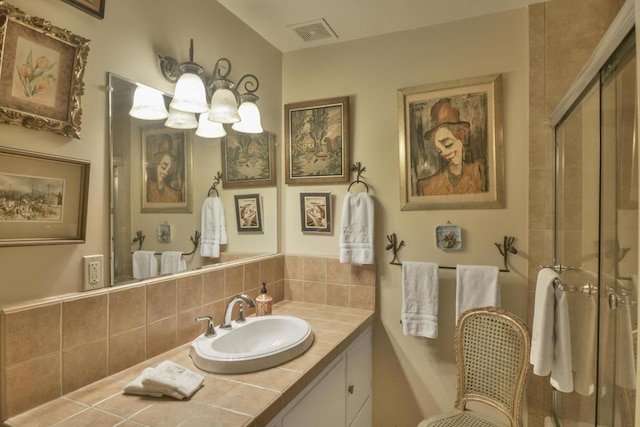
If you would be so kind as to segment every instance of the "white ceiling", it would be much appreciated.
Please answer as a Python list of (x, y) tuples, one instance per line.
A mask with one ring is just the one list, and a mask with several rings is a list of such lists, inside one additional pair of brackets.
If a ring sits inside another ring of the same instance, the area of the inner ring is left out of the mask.
[[(222, 5), (252, 28), (270, 43), (283, 52), (291, 51), (423, 27), (525, 7), (547, 0), (218, 0)], [(305, 41), (293, 31), (291, 27), (320, 20), (324, 20), (337, 36), (313, 41)]]

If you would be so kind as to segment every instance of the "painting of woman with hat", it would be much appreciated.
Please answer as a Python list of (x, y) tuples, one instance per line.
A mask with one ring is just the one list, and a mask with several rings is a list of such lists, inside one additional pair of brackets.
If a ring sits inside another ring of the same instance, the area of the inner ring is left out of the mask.
[(452, 195), (488, 192), (486, 159), (478, 157), (470, 147), (471, 126), (470, 122), (461, 120), (459, 109), (453, 106), (451, 98), (443, 98), (436, 101), (431, 108), (431, 128), (424, 133), (424, 140), (427, 150), (432, 149), (439, 157), (438, 166), (434, 172), (419, 179), (416, 184), (416, 191), (418, 196)]

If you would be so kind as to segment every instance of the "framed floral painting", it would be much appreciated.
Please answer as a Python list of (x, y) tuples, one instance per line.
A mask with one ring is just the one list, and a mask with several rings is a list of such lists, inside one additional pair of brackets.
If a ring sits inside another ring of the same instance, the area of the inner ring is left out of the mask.
[(89, 40), (58, 27), (52, 25), (49, 21), (28, 15), (8, 3), (0, 2), (0, 98), (0, 122), (18, 125), (37, 130), (45, 130), (68, 137), (80, 138), (81, 120), (81, 96), (84, 90), (83, 77), (89, 49)]

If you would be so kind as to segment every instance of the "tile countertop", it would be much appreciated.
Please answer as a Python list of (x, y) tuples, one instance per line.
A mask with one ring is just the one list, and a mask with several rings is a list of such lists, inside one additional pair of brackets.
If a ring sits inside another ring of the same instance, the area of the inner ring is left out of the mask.
[[(196, 368), (189, 356), (189, 344), (185, 344), (132, 367), (101, 380), (5, 421), (5, 426), (57, 425), (62, 426), (173, 426), (177, 425), (194, 426), (210, 426), (215, 419), (215, 426), (244, 426), (255, 427), (264, 426), (272, 419), (312, 381), (332, 360), (343, 352), (355, 338), (373, 322), (374, 311), (289, 301), (284, 301), (274, 305), (272, 313), (298, 316), (311, 324), (315, 340), (307, 352), (295, 359), (273, 368), (253, 373), (227, 375), (207, 373)], [(169, 397), (154, 398), (122, 394), (124, 386), (139, 375), (145, 367), (158, 365), (162, 360), (169, 360), (205, 375), (204, 386), (189, 399), (180, 401)]]

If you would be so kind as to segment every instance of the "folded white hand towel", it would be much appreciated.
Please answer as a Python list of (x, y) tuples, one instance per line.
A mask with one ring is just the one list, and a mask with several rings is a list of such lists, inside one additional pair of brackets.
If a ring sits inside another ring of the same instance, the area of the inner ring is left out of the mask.
[(402, 262), (402, 311), (401, 316), (404, 334), (432, 338), (438, 338), (438, 312), (439, 292), (438, 265), (433, 263), (409, 262)]
[(164, 251), (161, 256), (161, 274), (171, 274), (179, 272), (186, 270), (186, 262), (182, 258), (182, 252), (178, 251)]
[(158, 275), (158, 262), (153, 251), (144, 251), (140, 250), (134, 252), (132, 257), (133, 263), (133, 276), (137, 279), (141, 279)]
[(202, 205), (201, 224), (200, 253), (202, 257), (218, 258), (220, 255), (220, 244), (227, 244), (227, 238), (226, 223), (223, 205), (219, 197), (207, 197)]
[(152, 371), (143, 373), (142, 383), (143, 387), (151, 387), (157, 389), (165, 389), (175, 391), (184, 397), (190, 398), (202, 385), (204, 381), (204, 377), (199, 374), (177, 364), (171, 361), (163, 361)]
[(498, 280), (499, 274), (499, 268), (495, 266), (457, 265), (456, 268), (457, 279), (456, 286), (456, 323), (462, 314), (469, 309), (489, 306), (500, 307), (501, 301), (500, 288)]
[(340, 249), (340, 263), (370, 264), (374, 264), (374, 202), (367, 192), (353, 193), (347, 192), (344, 199), (341, 218)]
[(530, 357), (530, 362), (533, 366), (533, 373), (540, 376), (545, 376), (551, 374), (550, 381), (551, 385), (558, 390), (567, 393), (572, 392), (574, 388), (572, 371), (571, 338), (567, 298), (564, 291), (556, 288), (553, 281), (559, 277), (556, 272), (548, 268), (544, 268), (539, 271), (536, 286)]
[(164, 394), (181, 400), (185, 397), (178, 392), (162, 387), (144, 386), (142, 383), (143, 379), (146, 374), (151, 374), (154, 370), (154, 368), (145, 368), (142, 374), (137, 377), (125, 386), (124, 393), (136, 395), (156, 397), (162, 397)]

